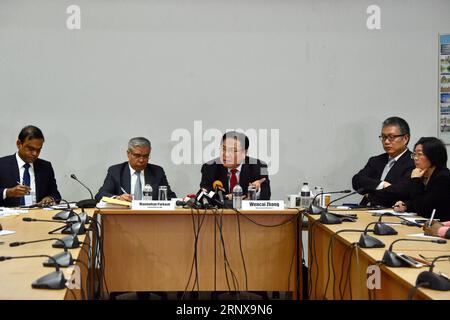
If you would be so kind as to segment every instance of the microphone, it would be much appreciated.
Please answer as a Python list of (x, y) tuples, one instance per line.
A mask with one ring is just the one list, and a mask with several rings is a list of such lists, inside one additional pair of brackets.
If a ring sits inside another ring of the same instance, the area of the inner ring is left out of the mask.
[(396, 253), (392, 251), (393, 247), (394, 244), (400, 241), (426, 242), (436, 243), (439, 244), (443, 244), (447, 243), (447, 241), (443, 239), (424, 240), (414, 239), (409, 239), (401, 238), (392, 242), (388, 250), (386, 250), (383, 256), (382, 263), (389, 267), (399, 267), (410, 266), (407, 264), (401, 259), (400, 259)]
[(213, 188), (218, 196), (219, 198), (218, 202), (219, 201), (222, 205), (225, 205), (224, 195), (222, 194), (226, 191), (225, 190), (223, 186), (223, 183), (219, 180), (215, 180), (213, 183)]
[(78, 222), (82, 224), (87, 224), (91, 221), (91, 217), (88, 216), (84, 210), (84, 208), (82, 208), (82, 212), (79, 214), (77, 214), (74, 210), (74, 216), (70, 218), (69, 218), (65, 221), (74, 223)]
[(89, 199), (81, 200), (77, 202), (77, 206), (81, 208), (94, 208), (96, 205), (96, 200), (94, 199), (92, 191), (83, 183), (77, 178), (75, 174), (71, 174), (70, 177), (75, 180), (85, 188), (89, 191), (91, 198)]
[[(404, 224), (402, 225), (421, 227), (421, 225), (415, 222), (410, 221), (402, 217), (397, 215), (393, 215), (390, 213), (382, 213), (379, 217), (378, 221), (369, 223), (366, 228), (367, 229), (371, 225), (375, 225), (373, 232), (377, 235), (397, 235), (398, 233), (396, 230), (387, 224), (382, 222), (382, 218), (385, 216), (393, 216), (401, 220), (401, 223), (395, 223), (398, 224)], [(365, 248), (372, 248), (374, 244), (369, 242), (376, 238), (368, 236), (368, 238), (363, 240), (363, 239), (367, 233), (363, 234), (365, 235), (361, 235), (360, 241), (364, 240), (359, 244)], [(367, 244), (369, 246), (363, 246)], [(374, 247), (379, 247), (378, 245)]]
[(364, 188), (359, 188), (359, 189), (353, 192), (347, 194), (332, 201), (326, 206), (325, 210), (328, 211), (328, 209), (331, 204), (336, 202), (340, 200), (355, 194), (357, 194), (364, 191)]
[[(364, 248), (383, 248), (386, 246), (383, 242), (376, 238), (372, 236), (366, 233), (370, 230), (368, 229), (371, 225), (375, 224), (375, 228), (374, 228), (373, 232), (378, 235), (395, 235), (399, 233), (394, 229), (393, 228), (378, 221), (377, 221), (369, 223), (366, 227), (364, 231), (360, 236), (360, 238), (358, 242), (358, 246)], [(381, 232), (379, 231), (382, 230), (382, 232), (387, 232), (382, 234), (378, 233), (377, 232)], [(377, 228), (377, 225), (383, 225), (379, 227)], [(378, 230), (376, 233), (376, 228)]]
[(330, 202), (327, 206), (323, 211), (320, 212), (321, 216), (319, 221), (323, 224), (339, 224), (345, 221), (354, 222), (358, 219), (356, 214), (341, 214), (329, 212), (328, 211), (329, 206), (333, 203), (337, 201), (345, 198), (360, 192), (364, 189), (361, 188), (356, 191), (349, 193)]
[(200, 208), (208, 208), (212, 206), (212, 204), (210, 204), (210, 199), (211, 199), (208, 195), (208, 191), (202, 188), (197, 193), (196, 197), (196, 201), (200, 203)]
[(363, 234), (362, 233), (358, 242), (358, 245), (363, 248), (383, 248), (386, 246), (383, 242), (376, 238), (367, 234), (368, 229), (371, 225), (375, 225), (373, 233), (377, 235), (396, 235), (399, 233), (395, 229), (388, 225), (382, 222), (381, 221), (383, 215), (381, 215), (378, 221), (372, 222), (367, 225)]
[(52, 217), (52, 219), (57, 220), (66, 220), (72, 217), (76, 214), (70, 207), (70, 203), (67, 201), (63, 199), (60, 200), (64, 202), (67, 204), (67, 210), (64, 210), (59, 212)]
[(0, 256), (0, 262), (3, 261), (15, 259), (36, 258), (41, 258), (46, 257), (53, 261), (56, 271), (48, 274), (38, 279), (32, 283), (32, 288), (39, 289), (51, 289), (56, 290), (65, 288), (66, 280), (58, 264), (54, 258), (48, 255), (29, 255), (27, 256), (14, 256), (16, 257), (8, 256)]
[(69, 224), (66, 222), (62, 221), (58, 221), (42, 219), (37, 219), (28, 217), (24, 217), (22, 220), (25, 222), (49, 222), (54, 223)]
[(434, 258), (430, 266), (428, 271), (424, 271), (419, 274), (416, 280), (416, 287), (423, 287), (428, 288), (433, 290), (446, 291), (450, 291), (450, 279), (446, 276), (440, 273), (434, 273), (433, 270), (437, 261), (443, 259), (450, 260), (450, 255), (444, 255)]
[(22, 220), (26, 222), (48, 222), (65, 224), (65, 226), (49, 231), (49, 234), (52, 234), (62, 229), (61, 233), (65, 234), (80, 235), (85, 234), (86, 230), (84, 224), (80, 222), (75, 222), (64, 221), (54, 220), (36, 219), (28, 217), (24, 217)]
[(320, 214), (323, 210), (324, 212), (325, 208), (315, 204), (315, 201), (318, 196), (325, 194), (330, 194), (345, 193), (349, 193), (352, 191), (350, 190), (344, 190), (340, 191), (324, 192), (323, 192), (316, 194), (313, 199), (309, 207), (308, 212), (311, 214)]
[(177, 206), (187, 207), (194, 208), (198, 208), (202, 205), (200, 203), (196, 201), (197, 194), (189, 194), (182, 200), (177, 200), (176, 203)]
[(71, 265), (73, 265), (73, 259), (71, 253), (69, 252), (67, 247), (64, 241), (58, 238), (46, 238), (48, 239), (43, 239), (31, 241), (23, 242), (13, 242), (8, 245), (11, 247), (15, 247), (23, 245), (32, 243), (36, 243), (54, 240), (58, 243), (63, 246), (64, 250), (65, 251), (56, 255), (52, 256), (53, 259), (50, 259), (42, 264), (46, 267), (53, 267), (55, 266), (54, 262), (55, 262), (61, 267), (67, 267)]

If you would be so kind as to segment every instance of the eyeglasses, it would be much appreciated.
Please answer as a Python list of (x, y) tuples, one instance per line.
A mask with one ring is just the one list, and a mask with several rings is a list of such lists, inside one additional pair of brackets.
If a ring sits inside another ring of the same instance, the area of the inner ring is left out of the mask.
[(223, 146), (222, 151), (225, 154), (229, 153), (227, 154), (236, 154), (242, 151), (243, 150), (237, 149), (228, 149), (224, 147)]
[(400, 137), (405, 136), (405, 134), (402, 134), (398, 135), (380, 135), (379, 138), (383, 143), (386, 139), (391, 142), (395, 140), (396, 138)]
[(143, 159), (148, 159), (150, 156), (150, 154), (137, 154), (130, 151), (131, 156), (136, 159), (142, 158)]
[(418, 158), (423, 156), (425, 155), (421, 152), (415, 153), (417, 152), (413, 152), (412, 154), (411, 152), (411, 159), (412, 159)]

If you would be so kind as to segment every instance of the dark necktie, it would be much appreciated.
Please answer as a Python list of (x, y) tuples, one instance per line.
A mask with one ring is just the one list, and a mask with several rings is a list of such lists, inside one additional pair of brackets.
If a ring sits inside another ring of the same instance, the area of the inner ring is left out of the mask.
[[(31, 179), (29, 171), (30, 165), (29, 163), (25, 163), (23, 167), (25, 168), (24, 173), (22, 179), (22, 184), (27, 186), (29, 187), (31, 183)], [(20, 205), (25, 205), (25, 201), (24, 197), (21, 197), (20, 200)]]
[(236, 172), (237, 174), (237, 169), (233, 169), (231, 170), (230, 187), (230, 193), (232, 193), (235, 186), (236, 186), (237, 182), (237, 177)]

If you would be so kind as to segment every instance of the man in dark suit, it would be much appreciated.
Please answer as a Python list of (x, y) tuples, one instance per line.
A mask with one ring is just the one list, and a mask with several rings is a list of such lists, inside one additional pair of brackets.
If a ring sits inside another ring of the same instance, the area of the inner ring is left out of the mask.
[(176, 194), (171, 189), (164, 171), (162, 167), (148, 163), (151, 151), (151, 144), (148, 139), (141, 137), (131, 138), (128, 144), (127, 157), (128, 155), (128, 161), (120, 164), (114, 165), (109, 168), (103, 185), (99, 190), (95, 197), (98, 202), (103, 196), (110, 197), (114, 197), (121, 200), (129, 201), (134, 200), (142, 200), (142, 192), (145, 185), (150, 184), (152, 188), (152, 199), (158, 200), (158, 191), (160, 186), (166, 186), (168, 199), (176, 198)]
[(30, 125), (23, 128), (19, 134), (18, 139), (16, 143), (18, 151), (13, 155), (7, 156), (0, 158), (0, 206), (15, 207), (26, 205), (31, 205), (35, 203), (42, 204), (50, 204), (57, 203), (61, 200), (61, 196), (58, 190), (53, 169), (51, 163), (38, 158), (44, 143), (44, 136), (39, 128)]
[[(162, 167), (148, 163), (151, 151), (151, 144), (149, 140), (143, 137), (136, 137), (129, 140), (127, 154), (129, 161), (109, 167), (103, 186), (99, 190), (95, 197), (97, 201), (101, 200), (103, 196), (110, 197), (114, 197), (120, 200), (128, 201), (137, 200), (141, 200), (143, 196), (143, 189), (146, 184), (152, 185), (152, 198), (157, 201), (158, 197), (159, 186), (166, 186), (168, 199), (176, 198), (176, 194), (171, 189), (164, 171)], [(138, 299), (149, 299), (150, 292), (137, 292)], [(121, 292), (115, 292), (110, 294), (110, 299), (115, 299)], [(167, 299), (166, 293), (158, 292), (162, 299)]]
[(233, 187), (238, 184), (242, 187), (244, 195), (246, 195), (250, 184), (257, 190), (257, 197), (261, 200), (269, 200), (271, 195), (270, 186), (270, 182), (268, 176), (267, 165), (258, 159), (250, 158), (247, 154), (249, 146), (249, 140), (247, 136), (242, 133), (232, 131), (224, 134), (222, 138), (221, 148), (221, 153), (220, 157), (203, 164), (201, 171), (202, 175), (200, 187), (204, 189), (211, 190), (214, 181), (220, 180), (224, 187), (227, 199), (231, 200)]
[(411, 152), (408, 150), (407, 145), (410, 139), (410, 131), (408, 123), (404, 119), (397, 117), (392, 117), (385, 120), (382, 125), (382, 131), (379, 137), (382, 143), (385, 153), (370, 158), (365, 167), (354, 176), (352, 180), (353, 188), (357, 190), (362, 188), (364, 197), (361, 202), (361, 205), (365, 205), (390, 207), (394, 205), (397, 200), (406, 200), (410, 197), (408, 188), (411, 172), (414, 168), (414, 162), (411, 158)]

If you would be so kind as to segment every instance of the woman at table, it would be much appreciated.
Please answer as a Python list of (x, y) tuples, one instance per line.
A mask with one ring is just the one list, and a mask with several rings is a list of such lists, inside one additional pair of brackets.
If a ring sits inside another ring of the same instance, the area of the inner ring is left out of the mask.
[(425, 235), (436, 236), (448, 239), (450, 239), (450, 221), (445, 222), (441, 223), (437, 221), (433, 221), (433, 222), (430, 228), (426, 223), (423, 228)]
[(422, 137), (415, 145), (412, 155), (416, 168), (412, 171), (409, 186), (410, 200), (404, 202), (399, 200), (395, 205), (393, 209), (397, 212), (414, 212), (426, 218), (430, 218), (434, 209), (436, 210), (434, 218), (442, 221), (446, 221), (450, 220), (450, 171), (447, 167), (447, 153), (446, 148), (442, 141), (434, 137)]

